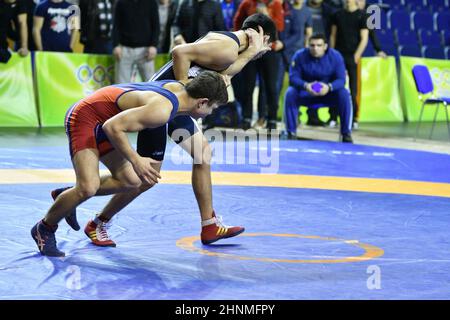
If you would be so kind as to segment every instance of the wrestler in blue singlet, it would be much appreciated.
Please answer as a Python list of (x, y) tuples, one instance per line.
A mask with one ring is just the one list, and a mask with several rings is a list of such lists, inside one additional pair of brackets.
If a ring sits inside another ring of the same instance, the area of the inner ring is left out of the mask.
[[(197, 125), (197, 123), (192, 117), (184, 115), (179, 115), (173, 119), (165, 126), (153, 129), (146, 129), (139, 132), (137, 142), (137, 151), (141, 156), (150, 157), (161, 162), (163, 160), (167, 139), (167, 135), (171, 135), (177, 129), (184, 129), (189, 133), (190, 137), (200, 130)], [(173, 61), (171, 60), (160, 69), (149, 81), (171, 80), (175, 80), (175, 77), (173, 69)], [(188, 73), (189, 78), (195, 77), (201, 72), (205, 70), (211, 70), (192, 63)], [(234, 33), (226, 31), (212, 31), (215, 33), (219, 33), (230, 37), (240, 46), (239, 38)], [(181, 142), (182, 138), (175, 141), (177, 143)], [(201, 37), (196, 42), (202, 39)]]

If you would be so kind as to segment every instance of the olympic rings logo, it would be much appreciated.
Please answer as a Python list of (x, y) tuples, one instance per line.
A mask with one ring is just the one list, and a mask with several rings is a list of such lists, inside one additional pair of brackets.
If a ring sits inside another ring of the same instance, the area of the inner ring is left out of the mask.
[(82, 84), (87, 84), (92, 81), (96, 84), (100, 86), (108, 85), (113, 83), (113, 79), (114, 67), (113, 65), (106, 67), (102, 65), (97, 65), (93, 68), (86, 64), (79, 67), (76, 71), (76, 76), (78, 81)]

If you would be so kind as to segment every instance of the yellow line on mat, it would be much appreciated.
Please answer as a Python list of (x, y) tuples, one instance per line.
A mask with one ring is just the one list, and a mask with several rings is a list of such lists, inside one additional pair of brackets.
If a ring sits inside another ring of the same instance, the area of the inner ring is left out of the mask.
[[(383, 179), (344, 177), (303, 175), (293, 174), (270, 174), (227, 172), (212, 172), (213, 185), (247, 186), (303, 188), (330, 190), (357, 191), (364, 192), (421, 195), (429, 196), (450, 197), (450, 184), (446, 183)], [(72, 169), (0, 169), (0, 184), (20, 184), (43, 183), (72, 183), (76, 180)], [(167, 184), (191, 184), (191, 171), (163, 171), (160, 183)], [(101, 174), (106, 174), (109, 172), (101, 170)]]

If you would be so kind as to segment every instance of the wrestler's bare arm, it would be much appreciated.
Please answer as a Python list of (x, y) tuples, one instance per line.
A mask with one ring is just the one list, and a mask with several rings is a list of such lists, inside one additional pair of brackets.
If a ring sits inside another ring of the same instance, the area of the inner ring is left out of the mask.
[(170, 117), (173, 107), (170, 101), (164, 97), (160, 96), (150, 98), (146, 105), (126, 110), (107, 120), (102, 127), (112, 144), (126, 159), (132, 163), (136, 160), (138, 154), (132, 147), (128, 139), (127, 132), (137, 132), (147, 128), (156, 128), (166, 124)]
[(247, 63), (252, 60), (259, 57), (271, 49), (268, 40), (268, 36), (264, 35), (263, 29), (259, 26), (259, 32), (248, 28), (245, 32), (249, 39), (249, 44), (247, 49), (243, 52), (239, 54), (239, 48), (233, 39), (226, 37), (219, 39), (203, 39), (199, 42), (182, 45), (175, 47), (172, 52), (174, 67), (174, 72), (176, 79), (181, 80), (187, 79), (189, 68), (193, 62), (205, 68), (219, 71), (224, 75), (233, 76), (240, 72)]
[(225, 70), (220, 73), (232, 77), (238, 73), (244, 68), (247, 63), (260, 57), (265, 53), (270, 50), (269, 36), (264, 35), (263, 30), (260, 26), (259, 28), (259, 33), (252, 29), (245, 30), (249, 40), (249, 44), (247, 49), (239, 55), (235, 62), (232, 64)]
[(202, 42), (190, 43), (177, 46), (173, 49), (172, 54), (175, 78), (178, 80), (185, 80), (188, 76), (188, 70), (193, 62), (205, 68), (220, 71), (226, 68), (237, 60), (238, 56), (238, 47), (234, 40), (229, 39), (220, 40), (216, 39)]

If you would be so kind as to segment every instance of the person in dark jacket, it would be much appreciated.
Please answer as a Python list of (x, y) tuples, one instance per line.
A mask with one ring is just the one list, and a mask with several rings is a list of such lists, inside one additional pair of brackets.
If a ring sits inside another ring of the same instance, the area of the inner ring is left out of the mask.
[(158, 50), (159, 53), (167, 53), (170, 51), (172, 44), (172, 36), (171, 29), (176, 16), (178, 5), (178, 0), (159, 0), (158, 6), (160, 23), (160, 34)]
[(84, 53), (105, 54), (112, 54), (112, 14), (115, 0), (79, 0), (80, 14), (80, 24), (81, 28), (80, 41), (84, 46)]
[(113, 53), (116, 59), (116, 82), (121, 83), (130, 82), (135, 64), (143, 81), (147, 81), (154, 73), (154, 60), (156, 56), (160, 31), (158, 8), (156, 0), (118, 0), (114, 12), (113, 39)]
[(320, 34), (314, 35), (310, 38), (309, 48), (297, 51), (293, 56), (289, 73), (289, 81), (290, 85), (286, 93), (285, 100), (285, 121), (288, 138), (295, 138), (298, 118), (298, 112), (299, 106), (309, 106), (323, 104), (337, 109), (340, 118), (341, 128), (341, 138), (343, 142), (352, 142), (351, 132), (352, 116), (352, 109), (350, 101), (350, 95), (348, 91), (345, 87), (345, 81), (346, 77), (344, 60), (342, 56), (338, 51), (328, 47), (325, 35)]
[(332, 18), (333, 15), (336, 11), (336, 9), (326, 3), (322, 0), (308, 0), (307, 5), (312, 15), (313, 25), (313, 32), (316, 33), (325, 34), (328, 40), (331, 32)]
[(199, 38), (205, 35), (210, 31), (226, 31), (222, 10), (221, 4), (213, 0), (184, 0), (180, 5), (173, 25), (174, 43), (175, 45), (193, 42)]

